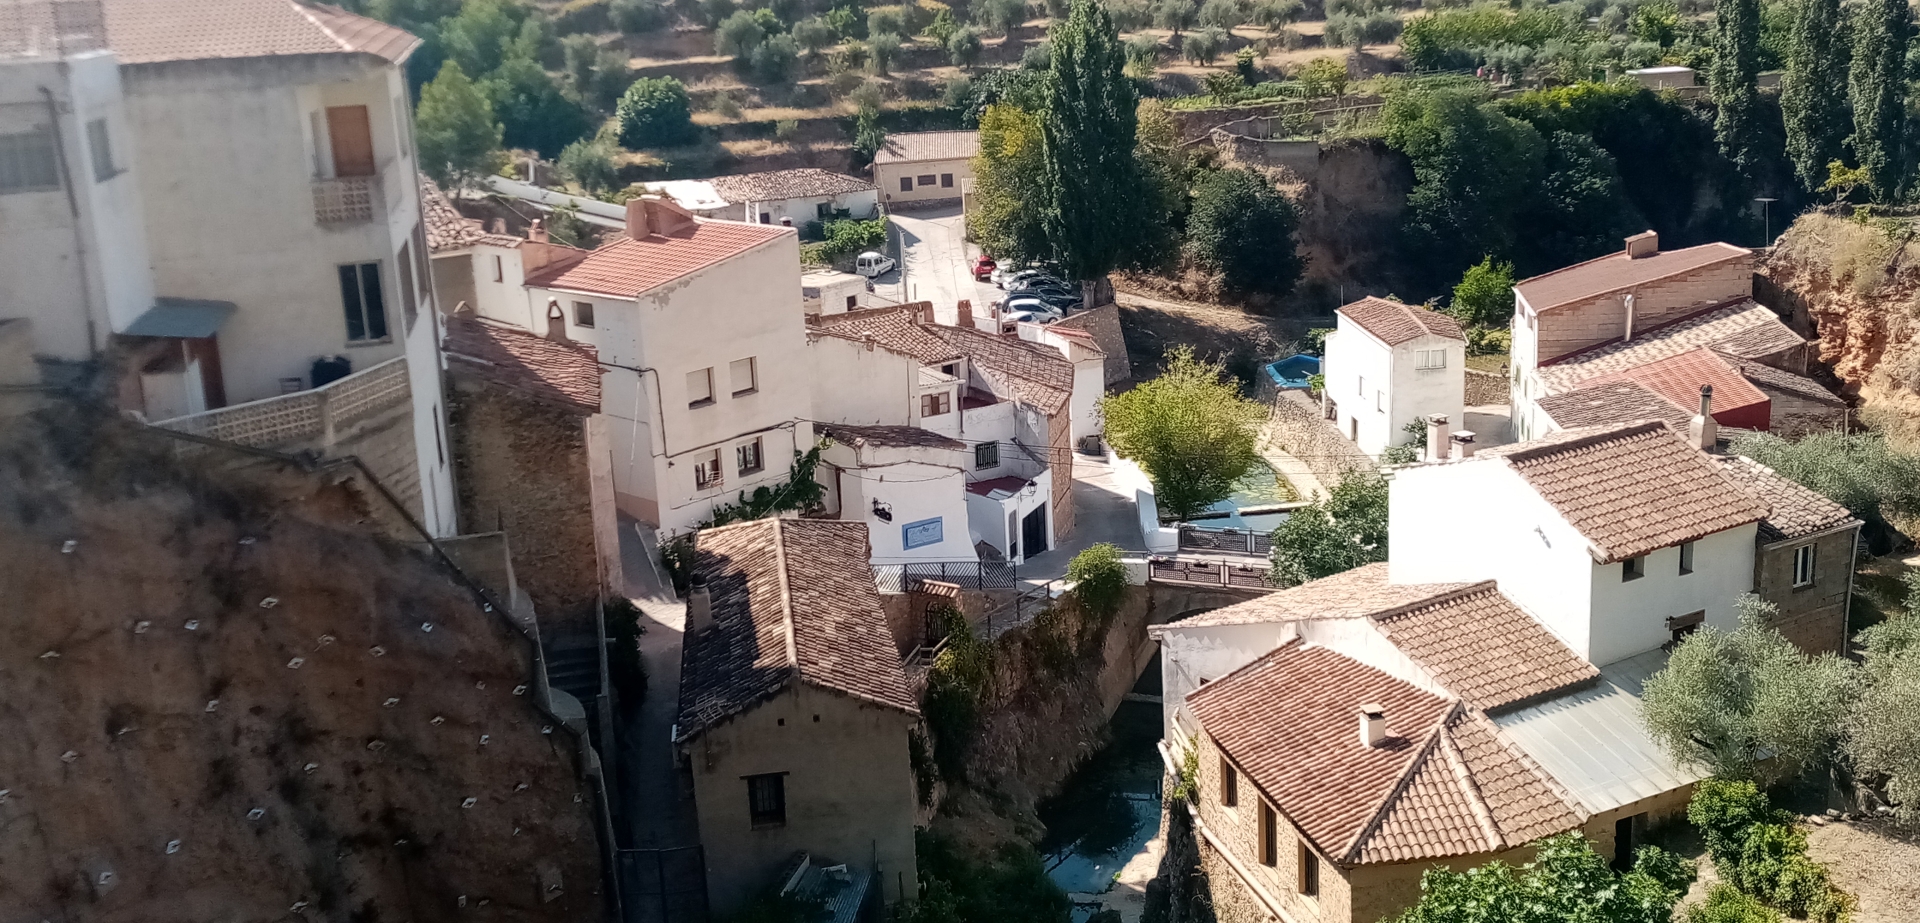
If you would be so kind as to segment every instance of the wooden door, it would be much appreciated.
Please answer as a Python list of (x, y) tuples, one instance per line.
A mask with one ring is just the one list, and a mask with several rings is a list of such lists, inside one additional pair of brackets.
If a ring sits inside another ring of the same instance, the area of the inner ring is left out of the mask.
[(364, 106), (342, 106), (327, 108), (327, 123), (331, 146), (335, 175), (340, 177), (371, 176), (376, 173), (368, 109)]

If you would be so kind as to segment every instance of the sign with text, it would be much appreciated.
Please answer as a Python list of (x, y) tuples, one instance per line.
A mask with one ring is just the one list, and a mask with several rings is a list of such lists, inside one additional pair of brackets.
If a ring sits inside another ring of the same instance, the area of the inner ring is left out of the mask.
[(912, 549), (941, 543), (944, 539), (943, 530), (943, 519), (939, 517), (903, 524), (902, 529), (902, 543), (904, 549)]

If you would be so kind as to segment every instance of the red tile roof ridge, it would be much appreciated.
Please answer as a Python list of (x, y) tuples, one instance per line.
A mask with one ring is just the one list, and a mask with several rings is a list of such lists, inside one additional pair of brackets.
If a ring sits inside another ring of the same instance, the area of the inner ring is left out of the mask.
[(1336, 861), (1343, 865), (1356, 864), (1364, 845), (1374, 834), (1412, 783), (1420, 766), (1431, 757), (1445, 733), (1447, 725), (1460, 710), (1460, 703), (1455, 699), (1449, 699), (1450, 706), (1428, 733), (1425, 742), (1418, 748), (1410, 748), (1411, 753), (1386, 791), (1379, 796), (1371, 816), (1360, 826), (1337, 854)]
[(1566, 437), (1557, 439), (1552, 436), (1538, 440), (1498, 447), (1477, 453), (1472, 458), (1488, 457), (1505, 459), (1509, 461), (1529, 461), (1599, 444), (1615, 439), (1643, 434), (1661, 430), (1673, 433), (1673, 428), (1663, 420), (1649, 420), (1577, 428), (1559, 431)]
[(1480, 581), (1449, 587), (1427, 597), (1367, 614), (1363, 617), (1377, 621), (1384, 621), (1411, 612), (1485, 592), (1499, 592), (1497, 581), (1493, 579), (1486, 579)]
[(588, 252), (581, 259), (536, 271), (524, 280), (524, 286), (586, 293), (631, 300), (645, 293), (755, 250), (796, 232), (789, 227), (695, 218), (693, 224), (669, 234), (651, 233), (639, 239), (622, 233), (616, 240)]
[[(1535, 313), (1544, 313), (1575, 302), (1633, 288), (1686, 272), (1690, 272), (1725, 261), (1751, 255), (1752, 251), (1720, 240), (1675, 250), (1660, 250), (1648, 256), (1654, 258), (1705, 251), (1712, 248), (1724, 248), (1727, 252), (1720, 258), (1698, 263), (1685, 264), (1672, 270), (1650, 278), (1612, 287), (1596, 288), (1578, 295), (1564, 296), (1558, 301), (1545, 305), (1532, 305)], [(1542, 280), (1553, 279), (1600, 264), (1615, 261), (1627, 263), (1649, 257), (1627, 258), (1623, 250), (1615, 250), (1594, 258), (1520, 280), (1513, 285), (1516, 290)]]
[(1491, 809), (1456, 742), (1443, 724), (1442, 729), (1436, 733), (1442, 753), (1462, 793), (1466, 795), (1470, 810), (1486, 841), (1489, 850), (1496, 850), (1506, 845), (1506, 839), (1493, 818)]

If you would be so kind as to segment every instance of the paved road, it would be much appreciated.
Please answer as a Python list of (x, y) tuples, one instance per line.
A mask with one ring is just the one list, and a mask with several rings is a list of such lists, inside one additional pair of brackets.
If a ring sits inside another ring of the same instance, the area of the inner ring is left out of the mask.
[(1145, 543), (1140, 531), (1133, 495), (1119, 487), (1107, 459), (1076, 453), (1073, 458), (1075, 480), (1072, 487), (1076, 526), (1062, 544), (1046, 552), (1027, 558), (1017, 569), (1022, 584), (1034, 585), (1063, 576), (1072, 558), (1082, 550), (1096, 543), (1112, 543), (1128, 553), (1145, 554)]
[(990, 302), (1003, 294), (993, 284), (973, 280), (970, 269), (980, 250), (964, 240), (964, 219), (957, 205), (945, 208), (893, 213), (890, 231), (904, 264), (899, 271), (876, 280), (876, 293), (900, 302), (932, 301), (937, 322), (947, 324), (957, 323), (956, 303), (962, 299), (972, 301), (976, 315), (984, 315)]

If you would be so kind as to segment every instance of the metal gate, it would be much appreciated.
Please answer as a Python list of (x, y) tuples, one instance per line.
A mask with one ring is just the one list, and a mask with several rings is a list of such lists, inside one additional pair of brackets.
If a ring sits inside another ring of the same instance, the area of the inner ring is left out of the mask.
[(707, 923), (708, 915), (706, 883), (703, 850), (699, 845), (664, 849), (620, 849), (615, 853), (624, 923)]

